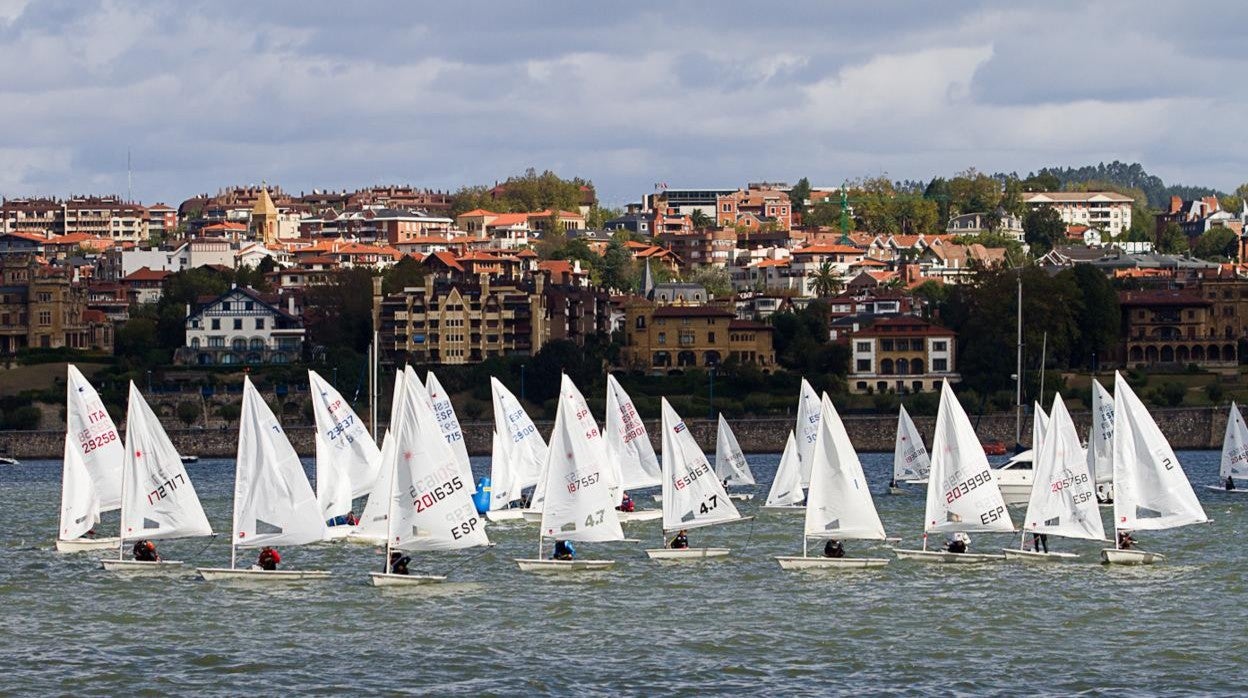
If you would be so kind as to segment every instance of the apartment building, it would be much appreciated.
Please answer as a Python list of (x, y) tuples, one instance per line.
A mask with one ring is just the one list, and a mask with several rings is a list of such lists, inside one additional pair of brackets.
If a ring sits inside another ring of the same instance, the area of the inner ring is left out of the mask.
[(913, 393), (939, 390), (942, 380), (956, 382), (960, 380), (955, 361), (956, 332), (914, 316), (897, 315), (878, 318), (860, 328), (855, 328), (844, 335), (853, 350), (848, 381), (851, 393)]
[(1085, 225), (1098, 229), (1111, 236), (1117, 237), (1129, 231), (1132, 221), (1133, 198), (1114, 192), (1034, 192), (1023, 194), (1023, 201), (1029, 208), (1050, 207), (1057, 211), (1063, 221), (1068, 225)]
[(61, 348), (95, 350), (111, 353), (113, 348), (113, 324), (103, 314), (88, 307), (88, 291), (85, 285), (73, 283), (66, 271), (41, 264), (36, 254), (10, 250), (0, 254), (0, 355), (12, 355), (23, 349), (32, 348), (54, 349)]
[(300, 360), (305, 335), (303, 322), (296, 312), (293, 296), (286, 296), (287, 308), (281, 308), (282, 299), (274, 295), (266, 295), (246, 287), (235, 287), (218, 296), (203, 298), (195, 307), (188, 307), (186, 321), (186, 345), (175, 352), (175, 363), (197, 365), (282, 364)]
[(772, 229), (786, 231), (790, 229), (792, 224), (792, 213), (788, 195), (779, 189), (757, 188), (748, 188), (717, 197), (716, 220), (719, 227), (739, 227), (748, 230)]
[(693, 369), (709, 369), (729, 360), (756, 365), (768, 373), (776, 368), (772, 326), (748, 320), (737, 319), (735, 304), (666, 304), (635, 297), (623, 302), (625, 340), (620, 359), (621, 368), (655, 374), (663, 374)]

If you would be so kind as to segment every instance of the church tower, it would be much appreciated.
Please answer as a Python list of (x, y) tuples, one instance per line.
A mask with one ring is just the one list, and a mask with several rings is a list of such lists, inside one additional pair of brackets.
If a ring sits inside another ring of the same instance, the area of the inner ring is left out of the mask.
[(278, 238), (277, 209), (268, 191), (267, 186), (262, 186), (260, 194), (257, 198), (251, 213), (251, 232), (254, 239), (265, 245), (277, 244)]

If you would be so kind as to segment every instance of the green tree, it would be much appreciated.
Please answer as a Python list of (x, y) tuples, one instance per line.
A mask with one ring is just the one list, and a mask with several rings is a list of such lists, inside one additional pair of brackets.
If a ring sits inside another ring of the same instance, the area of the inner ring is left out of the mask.
[(1173, 222), (1169, 222), (1157, 233), (1156, 250), (1161, 253), (1178, 254), (1187, 251), (1189, 243), (1188, 238), (1179, 225)]
[(839, 275), (833, 267), (831, 262), (825, 261), (815, 270), (808, 273), (808, 277), (811, 279), (813, 288), (817, 297), (824, 298), (836, 295), (841, 287), (841, 280)]
[(1238, 244), (1239, 236), (1233, 231), (1221, 226), (1215, 226), (1198, 237), (1192, 247), (1192, 254), (1199, 258), (1214, 261), (1224, 261), (1229, 258), (1234, 258), (1238, 252)]
[(1061, 273), (1059, 277), (1069, 276), (1079, 291), (1079, 302), (1076, 308), (1076, 322), (1080, 332), (1073, 342), (1070, 359), (1070, 367), (1093, 367), (1094, 356), (1106, 357), (1118, 346), (1121, 323), (1120, 305), (1117, 292), (1104, 273), (1090, 265), (1078, 265)]
[(1060, 242), (1065, 240), (1066, 224), (1062, 221), (1059, 213), (1053, 207), (1041, 206), (1029, 210), (1023, 220), (1024, 236), (1026, 243), (1030, 246), (1032, 253), (1038, 256), (1046, 253)]
[(241, 406), (237, 403), (226, 403), (219, 406), (216, 411), (218, 416), (229, 425), (236, 421), (239, 417), (241, 413)]
[(698, 269), (692, 276), (690, 280), (704, 287), (709, 295), (715, 298), (726, 298), (732, 296), (732, 289), (731, 276), (727, 269), (723, 267), (705, 266)]
[(201, 412), (200, 405), (193, 401), (185, 400), (178, 403), (176, 409), (176, 417), (182, 422), (185, 427), (189, 427), (199, 419)]
[(808, 178), (802, 177), (792, 188), (789, 193), (790, 205), (790, 209), (794, 214), (804, 217), (806, 213), (806, 201), (810, 198), (811, 190), (811, 186)]
[(629, 289), (634, 275), (634, 261), (625, 243), (624, 236), (618, 235), (613, 235), (604, 252), (601, 262), (601, 285), (609, 290), (622, 291)]
[(421, 286), (424, 282), (424, 266), (414, 258), (406, 255), (400, 261), (383, 272), (383, 293), (387, 294), (400, 293), (404, 288)]
[(506, 202), (495, 201), (491, 196), (487, 187), (478, 185), (462, 187), (452, 194), (452, 202), (450, 214), (452, 219), (471, 210), (480, 209), (493, 210), (497, 212), (508, 212), (509, 208)]
[(371, 340), (372, 330), (372, 273), (368, 269), (352, 268), (336, 273), (329, 283), (310, 287), (306, 292), (305, 314), (307, 335), (310, 342), (327, 347), (348, 347), (357, 352), (365, 351)]
[(694, 209), (690, 216), (693, 227), (697, 230), (703, 230), (713, 226), (715, 222), (700, 209)]
[(949, 207), (951, 215), (976, 212), (988, 212), (996, 209), (1001, 202), (1002, 194), (1002, 185), (997, 179), (971, 168), (948, 180)]

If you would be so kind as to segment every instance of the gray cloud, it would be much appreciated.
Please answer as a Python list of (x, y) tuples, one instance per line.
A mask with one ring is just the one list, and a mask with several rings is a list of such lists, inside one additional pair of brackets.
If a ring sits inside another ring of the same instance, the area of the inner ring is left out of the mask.
[(231, 183), (278, 182), (290, 190), (400, 182), (444, 188), (504, 178), (531, 166), (592, 178), (608, 203), (635, 200), (658, 180), (677, 186), (730, 186), (761, 178), (838, 183), (849, 177), (887, 173), (896, 178), (926, 178), (967, 168), (1024, 172), (1049, 164), (1081, 164), (1117, 158), (1140, 161), (1166, 179), (1232, 188), (1244, 179), (1244, 139), (1236, 114), (1245, 107), (1236, 79), (1244, 71), (1235, 33), (1248, 11), (1238, 4), (1048, 3), (1038, 7), (976, 3), (834, 3), (648, 2), (619, 7), (580, 2), (357, 3), (241, 2), (159, 3), (0, 1), (0, 194), (125, 192), (125, 150), (134, 153), (136, 197), (170, 202)]

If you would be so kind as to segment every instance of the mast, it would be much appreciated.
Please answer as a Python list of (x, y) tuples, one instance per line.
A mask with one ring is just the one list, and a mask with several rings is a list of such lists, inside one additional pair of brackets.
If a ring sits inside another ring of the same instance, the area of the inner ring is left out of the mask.
[(396, 445), (396, 451), (392, 453), (390, 473), (390, 486), (387, 492), (388, 499), (386, 525), (386, 543), (383, 564), (383, 573), (390, 573), (391, 541), (393, 534), (393, 527), (394, 505), (397, 476), (397, 468), (398, 454)]
[(1017, 332), (1016, 377), (1016, 446), (1021, 443), (1022, 411), (1023, 407), (1022, 398), (1022, 386), (1023, 374), (1022, 370), (1023, 352), (1022, 298), (1022, 271), (1020, 265), (1017, 280)]
[[(1045, 365), (1047, 350), (1047, 331), (1043, 334), (1042, 345), (1042, 351), (1040, 367), (1040, 385), (1038, 402), (1043, 406), (1044, 400), (1044, 391)], [(1033, 434), (1033, 445), (1035, 436)]]
[(379, 340), (379, 333), (382, 287), (382, 281), (381, 276), (373, 277), (372, 337), (369, 375), (371, 431), (374, 443), (377, 439), (377, 407), (379, 391), (378, 380), (379, 355), (380, 351)]
[[(130, 458), (130, 444), (126, 442), (125, 446), (127, 450), (122, 465), (121, 488), (121, 499), (119, 511), (119, 534), (118, 561), (123, 560), (125, 539), (124, 534), (125, 516), (127, 509), (126, 493), (127, 489), (126, 482), (126, 472), (129, 468), (126, 467), (125, 460)], [(130, 403), (128, 399), (127, 430), (127, 442), (131, 436), (132, 426), (129, 411), (130, 407)], [(130, 390), (134, 390), (133, 383), (131, 383)]]

